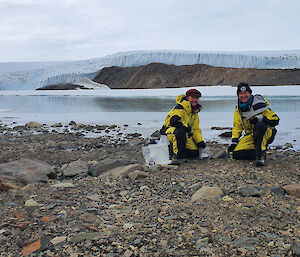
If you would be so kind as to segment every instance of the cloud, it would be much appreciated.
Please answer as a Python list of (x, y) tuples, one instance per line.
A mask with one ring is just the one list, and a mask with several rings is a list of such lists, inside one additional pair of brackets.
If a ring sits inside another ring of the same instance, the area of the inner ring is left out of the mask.
[(120, 51), (140, 49), (171, 49), (216, 51), (296, 49), (300, 44), (300, 38), (297, 27), (300, 20), (298, 13), (300, 2), (296, 0), (281, 1), (277, 0), (252, 1), (234, 0), (217, 0), (213, 1), (195, 0), (154, 0), (150, 1), (142, 0), (121, 0), (117, 1), (99, 0), (88, 0), (84, 1), (72, 0), (61, 1), (57, 0), (14, 0), (6, 1), (0, 0), (1, 15), (0, 20), (0, 61), (24, 61), (81, 59), (97, 57)]

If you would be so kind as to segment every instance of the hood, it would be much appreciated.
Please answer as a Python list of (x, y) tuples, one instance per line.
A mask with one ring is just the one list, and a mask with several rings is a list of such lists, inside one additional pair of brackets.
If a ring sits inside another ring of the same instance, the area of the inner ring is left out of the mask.
[[(176, 97), (176, 103), (179, 104), (184, 107), (184, 108), (188, 113), (192, 113), (192, 110), (190, 102), (188, 101), (186, 95), (180, 95)], [(198, 113), (201, 109), (201, 105), (199, 104), (198, 103), (196, 111), (193, 112)]]

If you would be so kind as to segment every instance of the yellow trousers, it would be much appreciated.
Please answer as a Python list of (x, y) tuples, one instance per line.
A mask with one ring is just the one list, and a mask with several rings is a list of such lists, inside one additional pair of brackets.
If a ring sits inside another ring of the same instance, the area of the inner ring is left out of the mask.
[[(240, 139), (238, 144), (234, 150), (234, 151), (247, 150), (251, 150), (251, 149), (255, 150), (254, 140), (253, 138), (253, 134), (247, 134), (249, 135), (245, 135)], [(272, 129), (268, 128), (263, 137), (263, 139), (261, 145), (261, 150), (264, 151), (266, 150), (268, 143), (272, 136)]]

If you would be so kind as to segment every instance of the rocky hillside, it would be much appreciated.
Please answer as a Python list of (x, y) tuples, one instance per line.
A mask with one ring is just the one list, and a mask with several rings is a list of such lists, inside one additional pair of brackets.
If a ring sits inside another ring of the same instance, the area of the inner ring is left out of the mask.
[(204, 64), (188, 65), (183, 65), (179, 66), (160, 63), (153, 63), (144, 66), (123, 68), (114, 66), (102, 69), (94, 79), (95, 82), (108, 85), (111, 88), (154, 88), (179, 87), (221, 85), (235, 85), (242, 81), (248, 82), (253, 85), (300, 85), (300, 69), (265, 69), (243, 68), (230, 68), (209, 66)]

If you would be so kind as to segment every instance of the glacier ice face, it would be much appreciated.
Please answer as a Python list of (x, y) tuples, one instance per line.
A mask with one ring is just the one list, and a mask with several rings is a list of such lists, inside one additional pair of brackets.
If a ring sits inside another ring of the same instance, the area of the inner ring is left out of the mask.
[[(0, 72), (0, 90), (33, 90), (40, 87), (52, 84), (67, 83), (72, 83), (77, 79), (83, 77), (87, 77), (92, 80), (100, 69), (107, 67), (113, 66), (128, 67), (146, 65), (153, 62), (157, 62), (169, 64), (180, 65), (204, 64), (222, 67), (270, 69), (275, 68), (287, 69), (288, 68), (300, 68), (300, 50), (290, 51), (247, 52), (211, 52), (189, 51), (171, 51), (164, 50), (160, 51), (138, 51), (122, 52), (99, 58), (77, 61), (50, 63), (44, 66), (36, 64), (30, 69), (30, 64), (27, 65), (26, 70), (21, 72), (19, 67), (17, 71), (12, 71), (10, 62), (10, 72)], [(0, 69), (5, 71), (5, 63), (0, 63)]]

